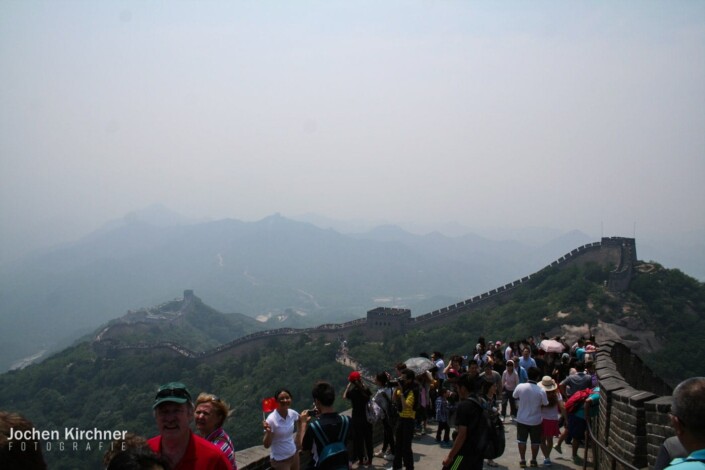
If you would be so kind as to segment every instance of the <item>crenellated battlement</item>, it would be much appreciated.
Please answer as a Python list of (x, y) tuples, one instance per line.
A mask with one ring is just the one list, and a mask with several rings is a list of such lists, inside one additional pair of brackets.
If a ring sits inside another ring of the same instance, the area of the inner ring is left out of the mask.
[[(154, 353), (179, 354), (184, 351), (184, 356), (199, 359), (218, 360), (250, 351), (266, 345), (272, 338), (289, 339), (297, 339), (302, 335), (312, 338), (322, 337), (331, 341), (344, 337), (354, 331), (360, 331), (370, 340), (381, 341), (385, 334), (403, 332), (417, 328), (443, 324), (462, 314), (466, 314), (481, 308), (497, 305), (512, 295), (516, 289), (548, 269), (556, 268), (560, 269), (572, 265), (583, 265), (590, 262), (616, 266), (608, 281), (608, 289), (615, 291), (627, 290), (633, 274), (636, 261), (635, 238), (613, 237), (604, 237), (601, 241), (583, 245), (566, 254), (535, 273), (450, 306), (412, 318), (410, 309), (378, 307), (367, 312), (366, 317), (339, 324), (326, 324), (311, 328), (298, 329), (292, 328), (283, 328), (253, 333), (239, 338), (202, 353), (195, 353), (179, 347), (166, 347), (162, 344), (131, 346), (105, 341), (109, 336), (109, 327), (94, 339), (94, 348), (97, 353), (110, 356), (129, 354), (131, 349), (148, 350)], [(183, 300), (165, 303), (170, 309), (181, 312), (197, 298), (192, 290), (185, 290)]]

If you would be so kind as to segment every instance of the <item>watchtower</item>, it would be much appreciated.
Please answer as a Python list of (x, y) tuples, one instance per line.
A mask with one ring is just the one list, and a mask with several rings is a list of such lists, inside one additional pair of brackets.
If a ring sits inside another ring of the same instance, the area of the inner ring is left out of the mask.
[(369, 335), (376, 336), (381, 336), (384, 331), (404, 332), (408, 323), (411, 321), (411, 309), (406, 309), (382, 307), (378, 307), (367, 312), (367, 319), (366, 326)]

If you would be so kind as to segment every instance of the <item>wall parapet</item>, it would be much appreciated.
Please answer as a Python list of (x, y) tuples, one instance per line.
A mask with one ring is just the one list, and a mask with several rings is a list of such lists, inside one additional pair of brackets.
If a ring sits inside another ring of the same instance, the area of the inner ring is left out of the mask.
[[(259, 343), (267, 338), (304, 335), (331, 338), (354, 329), (361, 329), (370, 338), (378, 340), (383, 339), (385, 331), (403, 332), (409, 329), (423, 327), (436, 323), (442, 323), (459, 314), (465, 314), (483, 307), (495, 305), (512, 295), (514, 291), (548, 269), (561, 268), (575, 262), (587, 261), (615, 262), (618, 266), (619, 273), (610, 273), (610, 280), (614, 275), (621, 280), (612, 282), (612, 286), (625, 287), (631, 279), (632, 266), (636, 258), (635, 240), (631, 238), (617, 237), (604, 237), (598, 242), (588, 243), (567, 253), (535, 273), (452, 305), (412, 318), (409, 309), (390, 309), (395, 311), (393, 315), (386, 315), (393, 312), (378, 308), (370, 310), (366, 317), (338, 324), (326, 324), (306, 329), (283, 328), (258, 332), (241, 337), (210, 350), (196, 353), (174, 345), (166, 347), (162, 345), (156, 349), (179, 354), (183, 350), (185, 357), (200, 359), (219, 356), (229, 351), (234, 355), (239, 348), (247, 348), (249, 343)], [(98, 354), (112, 355), (128, 354), (136, 349), (145, 349), (141, 346), (137, 347), (106, 341), (101, 344), (101, 339), (111, 327), (107, 327), (93, 342), (94, 349)], [(192, 290), (186, 290), (178, 311), (182, 311), (198, 299)], [(396, 321), (383, 321), (392, 318)]]
[[(674, 435), (668, 415), (671, 405), (672, 387), (649, 369), (638, 356), (623, 344), (612, 341), (608, 341), (601, 345), (596, 358), (596, 371), (600, 385), (600, 408), (596, 425), (598, 439), (621, 458), (638, 468), (653, 467), (661, 444), (666, 438)], [(598, 451), (597, 464), (606, 466), (610, 465), (609, 460)]]

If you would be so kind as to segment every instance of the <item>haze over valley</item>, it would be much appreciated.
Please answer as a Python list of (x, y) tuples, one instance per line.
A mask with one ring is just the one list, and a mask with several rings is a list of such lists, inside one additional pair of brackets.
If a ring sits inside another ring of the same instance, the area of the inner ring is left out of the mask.
[(5, 368), (40, 351), (50, 351), (124, 313), (179, 297), (184, 289), (191, 289), (220, 311), (243, 314), (256, 319), (266, 328), (311, 326), (363, 317), (368, 309), (378, 306), (410, 307), (416, 316), (479, 294), (532, 273), (576, 247), (595, 240), (575, 230), (538, 246), (514, 241), (494, 241), (470, 234), (451, 238), (438, 232), (417, 236), (394, 226), (381, 226), (364, 233), (346, 234), (275, 215), (251, 223), (234, 220), (188, 223), (173, 212), (153, 207), (146, 211), (134, 213), (72, 243), (39, 251), (0, 267), (0, 317)]
[(587, 4), (556, 2), (481, 2), (384, 1), (285, 3), (224, 1), (155, 3), (138, 1), (62, 2), (0, 2), (0, 66), (4, 72), (0, 104), (0, 368), (65, 344), (128, 311), (178, 298), (186, 288), (223, 313), (243, 314), (267, 324), (296, 326), (356, 318), (375, 305), (402, 305), (420, 314), (523, 277), (580, 245), (610, 236), (635, 237), (639, 256), (705, 281), (705, 60), (705, 3), (688, 1)]

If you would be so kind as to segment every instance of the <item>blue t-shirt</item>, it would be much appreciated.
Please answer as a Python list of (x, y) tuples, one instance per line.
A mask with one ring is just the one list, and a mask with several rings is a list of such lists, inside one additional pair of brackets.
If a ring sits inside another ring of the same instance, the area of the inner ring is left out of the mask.
[(701, 449), (691, 453), (691, 454), (684, 458), (678, 458), (673, 460), (667, 468), (667, 469), (682, 470), (701, 470), (705, 469), (705, 449)]

